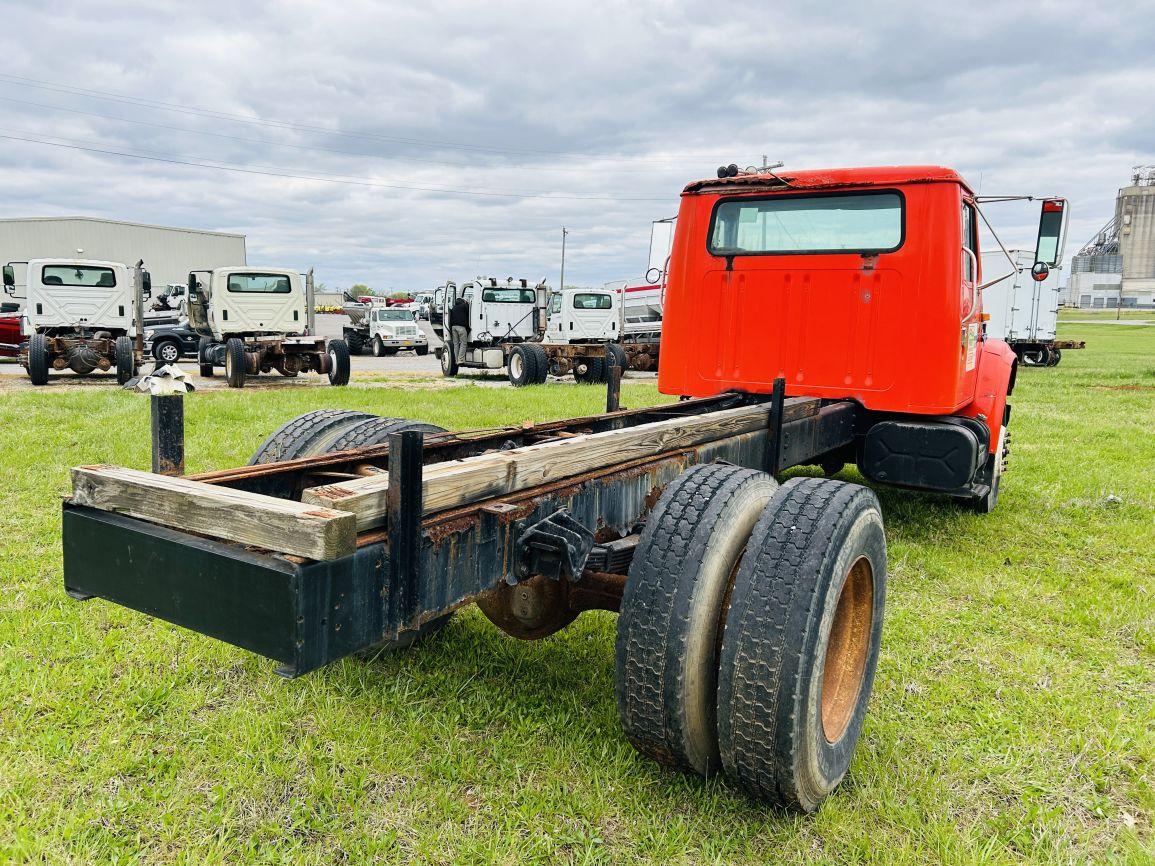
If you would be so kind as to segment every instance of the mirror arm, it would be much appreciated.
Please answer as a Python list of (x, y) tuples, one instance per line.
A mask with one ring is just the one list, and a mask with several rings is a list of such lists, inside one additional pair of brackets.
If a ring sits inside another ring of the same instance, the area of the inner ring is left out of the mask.
[[(1013, 273), (1018, 274), (1021, 270), (1016, 262), (1001, 240), (991, 224), (979, 206), (977, 197), (974, 204), (975, 209), (1000, 248), (1013, 270)], [(1009, 199), (999, 199), (1002, 200), (1011, 200)], [(1031, 197), (1022, 197), (1028, 199)]]

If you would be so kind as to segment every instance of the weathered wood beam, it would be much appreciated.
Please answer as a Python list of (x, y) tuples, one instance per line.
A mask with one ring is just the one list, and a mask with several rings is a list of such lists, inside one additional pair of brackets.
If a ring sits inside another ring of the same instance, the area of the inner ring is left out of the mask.
[(95, 465), (72, 469), (73, 492), (72, 501), (76, 504), (118, 513), (181, 530), (317, 560), (329, 560), (352, 554), (356, 547), (356, 519), (349, 513), (175, 477), (164, 476), (115, 466)]
[[(423, 476), (424, 514), (432, 513), (488, 499), (644, 457), (764, 429), (769, 421), (768, 403), (690, 416), (679, 417), (623, 429), (574, 437), (425, 466)], [(388, 472), (304, 490), (301, 501), (355, 514), (359, 531), (384, 524), (387, 507)], [(817, 413), (819, 401), (811, 398), (789, 398), (784, 402), (783, 421), (787, 422)]]

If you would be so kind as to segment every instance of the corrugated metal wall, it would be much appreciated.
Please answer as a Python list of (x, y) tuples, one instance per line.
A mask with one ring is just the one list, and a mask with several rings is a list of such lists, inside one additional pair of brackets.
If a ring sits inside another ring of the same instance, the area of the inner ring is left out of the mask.
[[(85, 258), (121, 262), (132, 265), (142, 258), (157, 289), (168, 283), (185, 283), (189, 270), (247, 264), (245, 236), (82, 218), (0, 220), (0, 264), (49, 257)], [(23, 268), (17, 266), (18, 299), (23, 297)]]
[(1155, 186), (1132, 186), (1120, 190), (1116, 214), (1119, 230), (1119, 240), (1123, 263), (1123, 276), (1125, 284), (1131, 280), (1147, 280), (1155, 278)]

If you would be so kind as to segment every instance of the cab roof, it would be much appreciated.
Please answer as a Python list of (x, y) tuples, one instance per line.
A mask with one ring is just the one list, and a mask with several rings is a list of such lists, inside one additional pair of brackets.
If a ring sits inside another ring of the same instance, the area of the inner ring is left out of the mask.
[(952, 169), (940, 166), (884, 166), (878, 167), (839, 168), (752, 174), (741, 174), (735, 177), (702, 179), (688, 184), (683, 191), (684, 196), (707, 193), (768, 191), (779, 192), (870, 187), (892, 187), (898, 185), (945, 182), (958, 184), (971, 191), (964, 178)]

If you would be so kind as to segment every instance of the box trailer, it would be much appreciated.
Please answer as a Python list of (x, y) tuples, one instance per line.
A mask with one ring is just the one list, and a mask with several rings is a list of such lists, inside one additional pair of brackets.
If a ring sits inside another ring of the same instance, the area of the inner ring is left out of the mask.
[(1059, 266), (1050, 270), (1043, 280), (1036, 280), (1030, 271), (1036, 259), (1033, 250), (1012, 250), (1004, 254), (1003, 250), (986, 251), (982, 257), (983, 278), (990, 283), (983, 290), (983, 309), (990, 317), (985, 326), (988, 337), (1006, 341), (1022, 364), (1029, 366), (1054, 366), (1059, 363), (1063, 349), (1084, 349), (1085, 341), (1057, 340), (1058, 311), (1061, 295)]

